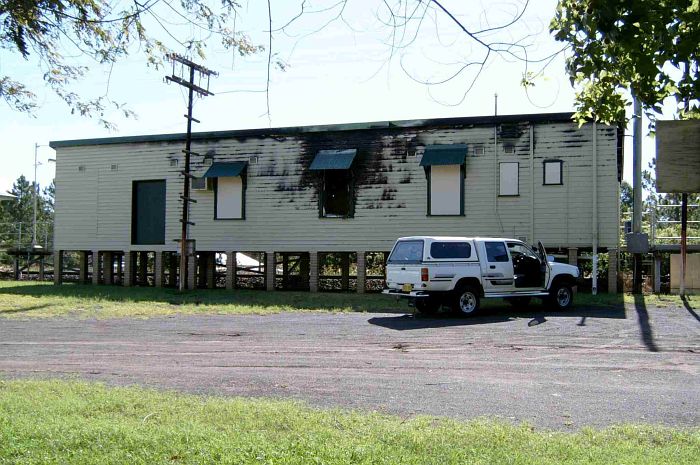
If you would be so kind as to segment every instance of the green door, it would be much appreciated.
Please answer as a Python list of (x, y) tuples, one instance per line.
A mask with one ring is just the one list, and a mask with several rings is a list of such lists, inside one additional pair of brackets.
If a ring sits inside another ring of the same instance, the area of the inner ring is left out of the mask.
[(165, 180), (153, 180), (151, 181), (136, 181), (133, 183), (132, 200), (132, 244), (140, 245), (161, 244), (165, 244), (165, 210), (166, 204), (165, 200), (166, 186)]

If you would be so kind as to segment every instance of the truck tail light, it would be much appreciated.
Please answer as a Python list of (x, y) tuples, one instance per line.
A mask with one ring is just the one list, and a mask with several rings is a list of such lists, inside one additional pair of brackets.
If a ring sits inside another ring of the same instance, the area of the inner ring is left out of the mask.
[(428, 268), (421, 268), (421, 281), (429, 281), (429, 277)]

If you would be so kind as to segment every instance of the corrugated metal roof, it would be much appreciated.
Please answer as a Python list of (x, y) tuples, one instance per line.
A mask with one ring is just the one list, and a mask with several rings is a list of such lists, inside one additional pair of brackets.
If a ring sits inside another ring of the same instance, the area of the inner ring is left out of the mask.
[[(192, 141), (202, 141), (241, 137), (259, 137), (296, 135), (306, 133), (332, 132), (379, 129), (391, 129), (433, 127), (456, 127), (478, 125), (489, 125), (513, 122), (557, 122), (572, 121), (572, 112), (566, 113), (552, 113), (462, 117), (370, 122), (326, 125), (237, 130), (202, 132), (196, 132), (192, 134)], [(185, 141), (186, 133), (174, 133), (133, 136), (55, 141), (48, 143), (53, 148), (115, 144), (158, 142), (176, 142)]]
[(454, 144), (450, 145), (438, 145), (426, 146), (425, 151), (420, 163), (420, 166), (446, 165), (459, 165), (464, 163), (467, 152), (467, 145), (463, 144)]
[(357, 151), (356, 149), (349, 149), (345, 150), (322, 150), (318, 152), (309, 169), (312, 170), (346, 170), (350, 168), (356, 155)]
[(203, 177), (207, 178), (222, 177), (231, 177), (240, 176), (245, 169), (248, 162), (242, 161), (237, 162), (221, 162), (213, 163), (204, 175)]

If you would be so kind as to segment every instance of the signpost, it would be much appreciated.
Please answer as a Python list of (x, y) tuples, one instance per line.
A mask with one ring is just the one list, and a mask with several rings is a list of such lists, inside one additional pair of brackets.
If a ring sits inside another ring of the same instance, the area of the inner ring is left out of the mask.
[(681, 121), (656, 121), (656, 150), (657, 154), (656, 173), (657, 192), (670, 193), (678, 193), (682, 195), (681, 210), (681, 230), (680, 295), (685, 295), (685, 284), (687, 256), (688, 193), (695, 193), (700, 192), (700, 142), (700, 120), (685, 120)]

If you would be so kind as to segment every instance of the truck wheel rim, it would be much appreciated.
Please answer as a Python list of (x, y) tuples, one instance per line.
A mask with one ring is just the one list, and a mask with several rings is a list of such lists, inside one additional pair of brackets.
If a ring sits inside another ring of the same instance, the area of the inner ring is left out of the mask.
[(570, 295), (568, 289), (564, 288), (560, 288), (557, 293), (557, 300), (560, 307), (564, 307), (568, 305), (570, 301)]
[(476, 305), (476, 299), (474, 295), (470, 292), (466, 292), (461, 295), (460, 300), (460, 308), (463, 313), (472, 313)]

